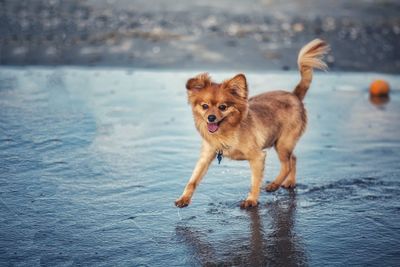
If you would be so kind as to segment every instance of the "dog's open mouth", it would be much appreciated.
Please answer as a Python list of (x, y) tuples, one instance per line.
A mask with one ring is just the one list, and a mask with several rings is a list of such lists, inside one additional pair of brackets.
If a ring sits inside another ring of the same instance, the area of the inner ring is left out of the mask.
[(207, 127), (209, 132), (212, 133), (216, 132), (219, 128), (221, 123), (223, 120), (223, 119), (218, 122), (208, 123), (207, 122)]
[(208, 123), (207, 126), (209, 132), (213, 133), (217, 131), (219, 127), (218, 123)]

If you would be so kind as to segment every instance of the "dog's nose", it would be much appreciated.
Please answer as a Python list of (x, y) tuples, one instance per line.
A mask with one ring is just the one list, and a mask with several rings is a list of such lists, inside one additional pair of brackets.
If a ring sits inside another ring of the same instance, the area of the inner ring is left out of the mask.
[(214, 122), (216, 120), (216, 116), (214, 115), (209, 115), (208, 118), (209, 123), (210, 122)]

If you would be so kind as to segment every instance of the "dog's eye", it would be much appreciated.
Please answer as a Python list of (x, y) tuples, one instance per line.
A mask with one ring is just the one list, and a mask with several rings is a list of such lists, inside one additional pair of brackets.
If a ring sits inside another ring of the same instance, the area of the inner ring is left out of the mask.
[(202, 108), (205, 110), (206, 110), (210, 107), (206, 104), (202, 104)]
[(222, 104), (221, 106), (220, 104), (218, 108), (222, 111), (225, 111), (227, 107), (226, 105)]

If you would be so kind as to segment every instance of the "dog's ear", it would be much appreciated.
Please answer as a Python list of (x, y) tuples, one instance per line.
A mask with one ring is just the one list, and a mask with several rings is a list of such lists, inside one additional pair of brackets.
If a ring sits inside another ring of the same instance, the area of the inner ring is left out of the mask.
[(246, 78), (244, 74), (237, 74), (237, 75), (233, 77), (234, 78), (228, 80), (223, 83), (225, 90), (229, 90), (229, 91), (232, 95), (241, 97), (242, 98), (247, 99), (248, 95), (248, 90)]
[(186, 84), (187, 91), (188, 90), (192, 91), (195, 90), (199, 90), (203, 89), (211, 84), (211, 79), (208, 73), (202, 73), (193, 78), (189, 79)]

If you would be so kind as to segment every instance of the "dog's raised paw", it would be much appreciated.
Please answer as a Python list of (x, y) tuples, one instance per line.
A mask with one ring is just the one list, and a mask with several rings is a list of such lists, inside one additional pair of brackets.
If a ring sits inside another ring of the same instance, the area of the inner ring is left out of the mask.
[(279, 190), (280, 185), (277, 184), (273, 182), (272, 182), (268, 184), (265, 189), (267, 192), (273, 192), (277, 190), (278, 188)]
[(259, 201), (253, 200), (245, 199), (247, 200), (242, 201), (240, 205), (241, 210), (242, 209), (246, 209), (254, 207), (257, 207), (259, 203), (257, 202)]
[(187, 207), (190, 203), (190, 198), (186, 197), (182, 196), (184, 197), (181, 197), (175, 201), (175, 206), (181, 208)]

